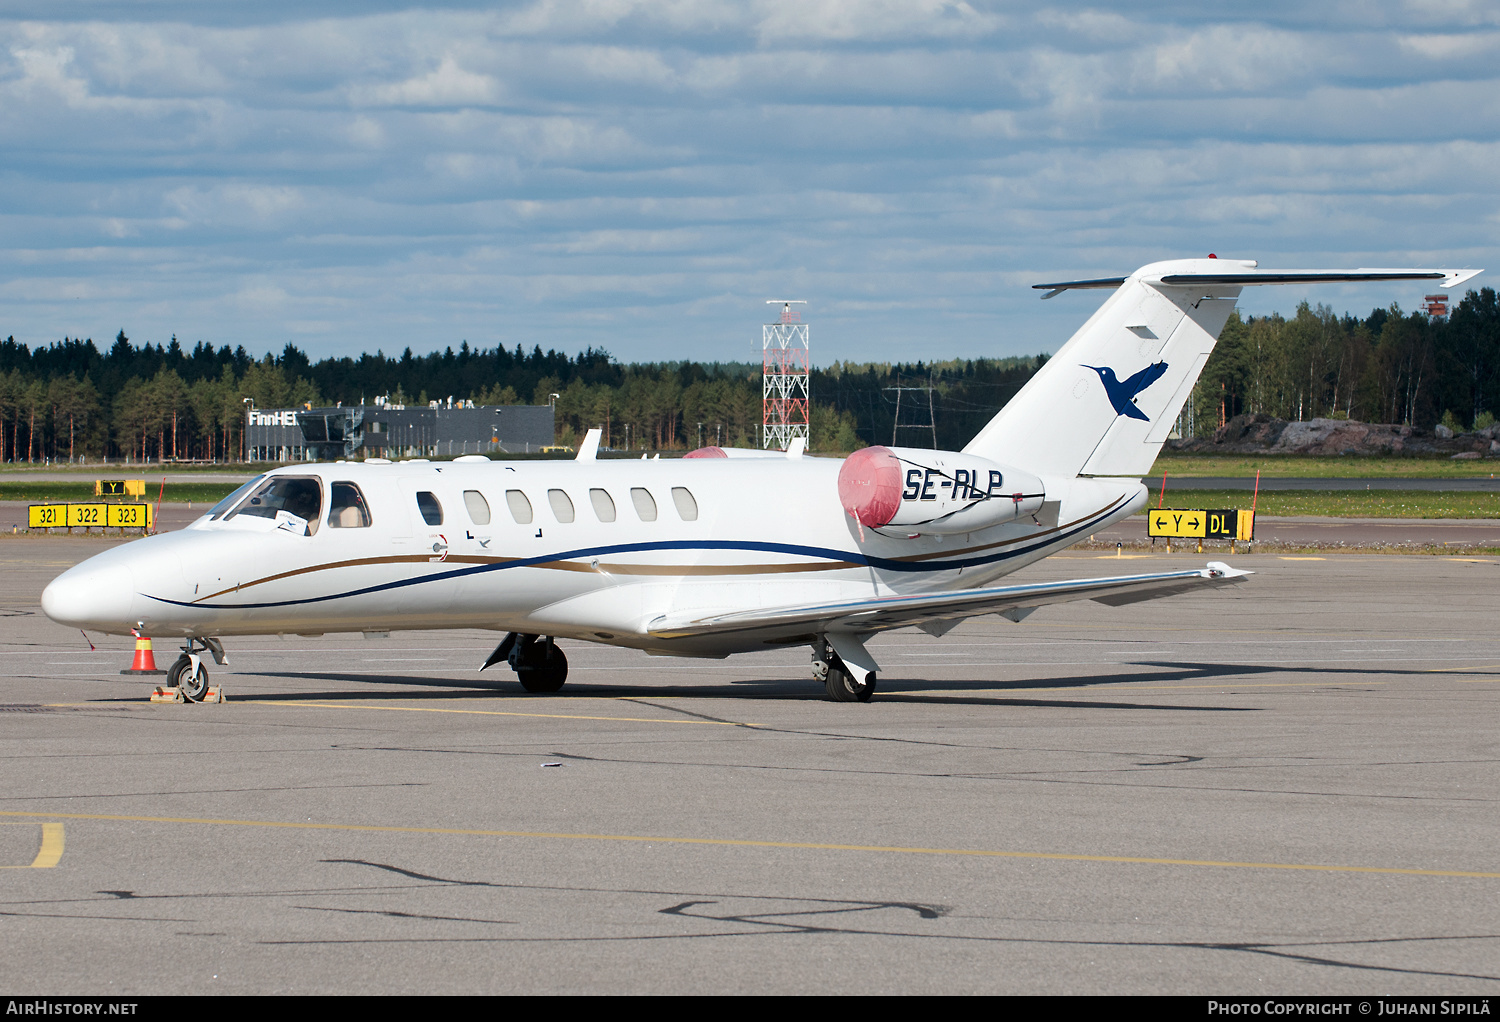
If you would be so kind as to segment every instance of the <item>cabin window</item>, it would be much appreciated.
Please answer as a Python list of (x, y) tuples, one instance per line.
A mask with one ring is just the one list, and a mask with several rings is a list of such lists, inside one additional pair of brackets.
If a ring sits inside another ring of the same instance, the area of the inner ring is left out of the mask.
[(575, 519), (575, 513), (574, 506), (569, 496), (562, 489), (548, 489), (548, 497), (553, 513), (559, 523), (572, 523)]
[(533, 519), (533, 513), (530, 501), (522, 491), (512, 489), (506, 491), (506, 498), (508, 507), (513, 518), (518, 524), (526, 525), (531, 523)]
[(589, 492), (592, 505), (598, 520), (602, 522), (614, 522), (616, 518), (616, 509), (613, 499), (607, 491), (599, 488), (592, 488)]
[(657, 517), (657, 508), (655, 500), (647, 489), (636, 487), (631, 489), (631, 495), (634, 506), (640, 520), (647, 522), (655, 521)]
[(430, 526), (440, 526), (443, 522), (443, 513), (441, 505), (433, 493), (426, 491), (419, 491), (416, 495), (417, 505), (424, 521)]
[(211, 520), (216, 520), (232, 507), (247, 494), (261, 485), (265, 479), (265, 475), (260, 475), (245, 483), (213, 506), (207, 513)]
[(266, 477), (260, 486), (256, 489), (225, 517), (225, 522), (241, 514), (272, 519), (281, 519), (284, 528), (304, 535), (312, 535), (317, 531), (322, 509), (322, 486), (319, 478), (275, 475)]
[(488, 525), (491, 521), (491, 512), (487, 500), (478, 490), (465, 490), (464, 495), (464, 501), (471, 520), (477, 525)]
[(330, 528), (368, 528), (371, 524), (371, 516), (366, 502), (360, 490), (354, 483), (346, 481), (335, 481), (330, 486), (330, 508), (327, 521)]
[(688, 489), (681, 487), (673, 487), (671, 492), (679, 517), (684, 521), (695, 521), (698, 516), (698, 507), (695, 499)]

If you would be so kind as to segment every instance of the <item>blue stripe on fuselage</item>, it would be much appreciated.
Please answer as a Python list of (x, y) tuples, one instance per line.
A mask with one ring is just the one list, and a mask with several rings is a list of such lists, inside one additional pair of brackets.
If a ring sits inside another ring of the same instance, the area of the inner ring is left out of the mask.
[(905, 573), (950, 571), (1003, 561), (1094, 529), (1116, 509), (1117, 505), (1064, 532), (1059, 532), (1042, 542), (1019, 548), (965, 558), (916, 562), (870, 556), (858, 552), (800, 545), (750, 541), (683, 540), (634, 543), (579, 549), (491, 564), (477, 565), (410, 579), (396, 580), (332, 595), (259, 603), (213, 604), (178, 601), (142, 593), (146, 598), (176, 606), (219, 610), (260, 609), (313, 604), (490, 572), (535, 566), (565, 560), (642, 551), (675, 550), (737, 550), (776, 553), (846, 562), (856, 566)]

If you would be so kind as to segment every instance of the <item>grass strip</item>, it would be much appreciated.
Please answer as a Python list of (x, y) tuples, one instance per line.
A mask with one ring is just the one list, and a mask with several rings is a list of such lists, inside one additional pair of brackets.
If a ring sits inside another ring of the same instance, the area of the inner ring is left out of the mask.
[[(94, 482), (5, 480), (0, 486), (0, 501), (23, 501), (31, 503), (52, 503), (101, 501), (112, 502), (129, 502), (128, 499), (95, 497)], [(161, 500), (166, 503), (187, 503), (211, 505), (231, 493), (239, 485), (234, 483), (195, 483), (167, 482)], [(145, 502), (155, 504), (161, 485), (158, 481), (154, 486), (148, 479)]]
[[(1500, 519), (1500, 493), (1398, 490), (1262, 490), (1256, 505), (1257, 514), (1265, 516), (1314, 516), (1364, 518), (1455, 519)], [(1169, 479), (1166, 506), (1179, 509), (1250, 509), (1251, 493), (1240, 490), (1204, 490), (1172, 487)], [(1154, 498), (1147, 510), (1155, 509)]]
[(1264, 477), (1316, 478), (1458, 478), (1493, 477), (1500, 469), (1500, 464), (1494, 459), (1454, 460), (1446, 456), (1435, 457), (1360, 455), (1338, 457), (1299, 455), (1182, 455), (1163, 452), (1156, 461), (1151, 474), (1159, 481), (1164, 470), (1168, 473), (1169, 491), (1173, 476), (1254, 477), (1258, 469)]

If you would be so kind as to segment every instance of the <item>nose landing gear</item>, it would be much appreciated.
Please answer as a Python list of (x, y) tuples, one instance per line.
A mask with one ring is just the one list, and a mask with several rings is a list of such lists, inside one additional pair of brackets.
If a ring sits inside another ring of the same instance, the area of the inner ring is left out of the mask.
[(199, 655), (202, 651), (209, 653), (217, 665), (227, 665), (227, 657), (219, 639), (189, 637), (179, 657), (167, 671), (165, 690), (178, 689), (184, 700), (189, 702), (222, 701), (222, 691), (211, 688), (209, 682), (209, 674)]
[(562, 688), (567, 678), (568, 668), (566, 656), (551, 637), (508, 633), (480, 669), (481, 671), (503, 660), (507, 661), (525, 690), (532, 693), (554, 693)]

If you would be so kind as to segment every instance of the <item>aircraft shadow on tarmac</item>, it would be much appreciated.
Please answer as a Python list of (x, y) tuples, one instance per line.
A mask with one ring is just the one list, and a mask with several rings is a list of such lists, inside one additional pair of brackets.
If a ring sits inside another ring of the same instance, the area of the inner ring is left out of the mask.
[[(1248, 712), (1257, 707), (1242, 707), (1146, 704), (1139, 702), (1011, 697), (977, 693), (1011, 689), (1024, 691), (1086, 689), (1092, 686), (1137, 683), (1199, 681), (1279, 672), (1281, 667), (1167, 662), (1150, 662), (1138, 665), (1156, 669), (1122, 676), (1079, 676), (1039, 680), (927, 679), (880, 678), (877, 700), (937, 705), (1013, 706), (1226, 712)], [(385, 697), (421, 700), (467, 699), (483, 693), (527, 702), (585, 697), (706, 698), (745, 700), (785, 699), (822, 701), (822, 686), (803, 679), (757, 679), (707, 683), (695, 686), (639, 686), (574, 683), (565, 692), (537, 696), (523, 692), (508, 678), (470, 682), (449, 678), (316, 672), (266, 672), (258, 676), (308, 682), (341, 682), (355, 685), (419, 689), (414, 691), (380, 693)], [(357, 702), (373, 695), (366, 689), (287, 693), (249, 693), (232, 697), (239, 701), (280, 701), (290, 698)]]
[[(876, 697), (878, 701), (943, 705), (1016, 706), (1227, 712), (1248, 712), (1260, 707), (1165, 705), (1120, 701), (1009, 697), (990, 693), (1011, 689), (1033, 693), (1043, 690), (1086, 690), (1095, 686), (1223, 681), (1288, 672), (1284, 666), (1164, 661), (1141, 661), (1127, 666), (1145, 669), (1126, 674), (1088, 675), (1004, 681), (990, 679), (881, 677)], [(423, 676), (314, 672), (267, 672), (258, 676), (308, 682), (332, 682), (409, 690), (380, 692), (387, 698), (447, 700), (472, 698), (479, 694), (529, 702), (586, 697), (689, 698), (820, 701), (823, 697), (821, 686), (803, 678), (748, 679), (706, 682), (702, 685), (640, 686), (572, 682), (562, 693), (543, 695), (526, 694), (506, 675), (471, 681)], [(1361, 675), (1431, 678), (1430, 670), (1381, 668), (1377, 671), (1357, 671), (1341, 667), (1300, 667), (1291, 672), (1303, 679), (1327, 679), (1329, 685), (1357, 683)], [(371, 698), (370, 690), (347, 690), (236, 694), (231, 697), (242, 702), (294, 699), (353, 701)]]

